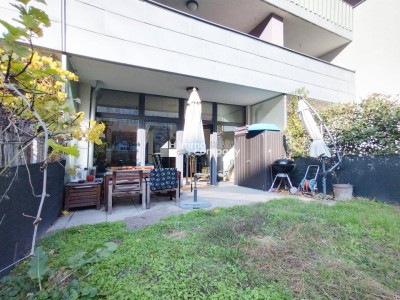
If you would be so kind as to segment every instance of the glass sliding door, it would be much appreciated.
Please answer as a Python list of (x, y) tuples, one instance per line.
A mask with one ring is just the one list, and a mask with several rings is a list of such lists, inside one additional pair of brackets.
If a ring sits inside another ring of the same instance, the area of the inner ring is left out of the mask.
[(103, 139), (103, 145), (95, 145), (94, 158), (94, 163), (98, 166), (136, 166), (137, 141), (138, 120), (104, 118), (100, 120), (106, 125), (105, 135)]
[(139, 94), (135, 93), (111, 90), (101, 89), (96, 100), (96, 121), (104, 123), (106, 126), (103, 139), (103, 145), (95, 145), (94, 152), (94, 163), (100, 170), (106, 167), (115, 166), (136, 166), (137, 146), (137, 134), (139, 122)]
[(146, 163), (153, 163), (153, 154), (160, 154), (162, 161), (163, 167), (175, 167), (175, 163), (177, 155), (176, 142), (176, 135), (177, 127), (176, 123), (156, 122), (150, 121), (152, 122), (146, 122)]
[(234, 135), (236, 128), (245, 124), (245, 107), (241, 106), (224, 104), (217, 104), (217, 116), (218, 150), (217, 164), (218, 166), (218, 180), (229, 181), (233, 181), (234, 173), (234, 162), (236, 153), (234, 147)]

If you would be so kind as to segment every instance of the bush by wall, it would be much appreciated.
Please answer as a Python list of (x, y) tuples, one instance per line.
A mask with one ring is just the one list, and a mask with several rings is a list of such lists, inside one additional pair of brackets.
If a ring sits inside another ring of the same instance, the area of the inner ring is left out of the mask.
[[(342, 155), (368, 156), (394, 154), (400, 154), (400, 99), (393, 98), (389, 96), (378, 94), (374, 94), (359, 103), (333, 104), (329, 104), (321, 105), (321, 102), (311, 100), (307, 99), (317, 110), (330, 130), (335, 140)], [(310, 144), (310, 139), (297, 115), (297, 105), (299, 97), (295, 96), (290, 99), (288, 107), (288, 120), (287, 135), (291, 157), (307, 157)], [(303, 92), (303, 97), (307, 98), (306, 92)], [(329, 138), (324, 139), (329, 143)]]
[[(306, 90), (299, 90), (288, 102), (288, 116), (287, 139), (291, 157), (295, 159), (297, 168), (290, 176), (297, 186), (305, 175), (308, 164), (322, 165), (318, 160), (309, 157), (309, 150), (311, 141), (297, 113), (299, 97), (304, 97), (318, 112), (330, 130), (341, 154), (344, 158), (341, 167), (327, 176), (327, 194), (332, 193), (332, 183), (349, 183), (354, 185), (354, 195), (383, 201), (400, 203), (400, 199), (398, 195), (398, 188), (400, 184), (399, 170), (400, 166), (400, 99), (380, 94), (373, 94), (359, 103), (333, 104), (308, 99)], [(322, 192), (322, 176), (318, 175), (318, 182), (319, 192)], [(326, 135), (325, 140), (328, 146), (332, 146), (330, 139)], [(316, 123), (320, 122), (315, 117)]]

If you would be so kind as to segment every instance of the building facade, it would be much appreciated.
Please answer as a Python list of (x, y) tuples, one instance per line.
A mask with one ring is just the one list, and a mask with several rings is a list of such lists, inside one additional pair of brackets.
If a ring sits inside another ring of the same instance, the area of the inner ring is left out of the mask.
[[(237, 127), (253, 123), (273, 123), (283, 130), (286, 126), (286, 97), (302, 87), (308, 90), (311, 98), (332, 102), (353, 102), (356, 96), (357, 64), (348, 63), (353, 55), (349, 49), (355, 39), (354, 24), (355, 11), (373, 0), (353, 6), (341, 0), (320, 1), (306, 0), (225, 0), (211, 1), (161, 0), (157, 1), (145, 0), (51, 0), (44, 9), (52, 19), (52, 26), (45, 30), (44, 38), (34, 42), (36, 46), (60, 55), (65, 67), (75, 72), (80, 78), (79, 84), (70, 86), (71, 97), (80, 99), (79, 110), (84, 111), (88, 121), (94, 118), (107, 124), (104, 138), (105, 144), (101, 147), (80, 143), (81, 157), (74, 163), (81, 166), (142, 165), (151, 163), (153, 154), (160, 153), (166, 166), (176, 166), (179, 170), (184, 170), (184, 158), (177, 152), (182, 135), (185, 107), (188, 96), (187, 87), (197, 87), (202, 100), (203, 121), (207, 147), (211, 153), (218, 153), (218, 158), (212, 167), (222, 173), (232, 161), (234, 132)], [(0, 8), (10, 20), (15, 12), (6, 0), (0, 0)], [(209, 166), (211, 161), (209, 154), (201, 160), (201, 167)]]
[(355, 72), (356, 102), (364, 98), (373, 93), (378, 93), (392, 95), (400, 95), (400, 89), (399, 85), (400, 79), (400, 55), (400, 21), (396, 15), (400, 10), (400, 2), (396, 0), (379, 1), (375, 0), (366, 0), (364, 1), (357, 1), (353, 14), (353, 37), (352, 42), (345, 46), (337, 49), (322, 58), (328, 60), (334, 64), (342, 66), (357, 71)]

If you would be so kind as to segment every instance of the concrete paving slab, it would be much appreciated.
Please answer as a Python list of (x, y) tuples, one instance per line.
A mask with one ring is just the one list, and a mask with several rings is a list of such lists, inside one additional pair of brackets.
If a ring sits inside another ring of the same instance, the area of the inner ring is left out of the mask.
[(80, 219), (77, 218), (73, 219), (69, 222), (65, 228), (66, 229), (79, 226), (85, 224), (89, 224), (87, 225), (93, 224), (97, 224), (101, 223), (106, 222), (106, 218), (105, 217), (102, 219), (85, 219), (84, 221)]
[[(194, 193), (190, 191), (190, 187), (185, 186), (178, 201), (172, 200), (165, 196), (155, 195), (151, 195), (150, 209), (142, 209), (142, 205), (136, 201), (116, 202), (113, 206), (112, 214), (107, 214), (104, 209), (98, 210), (92, 208), (88, 209), (81, 209), (74, 211), (69, 215), (60, 217), (47, 231), (50, 232), (84, 224), (94, 224), (102, 222), (111, 222), (123, 220), (127, 223), (128, 228), (133, 229), (139, 229), (157, 222), (171, 215), (178, 215), (189, 211), (192, 209), (184, 209), (179, 207), (180, 201), (193, 201)], [(237, 186), (230, 183), (222, 183), (218, 186), (208, 186), (204, 183), (198, 190), (198, 201), (209, 201), (212, 205), (207, 209), (213, 209), (219, 207), (231, 207), (237, 205), (249, 205), (257, 203), (264, 202), (285, 197), (293, 197), (298, 198), (304, 201), (313, 201), (314, 199), (302, 196), (279, 193), (268, 192)]]
[(63, 229), (65, 229), (67, 225), (71, 219), (73, 215), (73, 212), (68, 215), (62, 216), (60, 216), (57, 220), (47, 231), (47, 232), (51, 232)]

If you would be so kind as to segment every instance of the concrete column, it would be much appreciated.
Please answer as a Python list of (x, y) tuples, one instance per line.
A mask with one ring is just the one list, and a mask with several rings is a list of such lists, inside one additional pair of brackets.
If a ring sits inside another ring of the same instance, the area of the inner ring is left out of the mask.
[[(176, 162), (176, 166), (177, 170), (181, 172), (181, 173), (183, 177), (183, 165), (184, 155), (182, 154), (180, 154), (180, 150), (182, 147), (183, 132), (182, 130), (178, 130), (176, 133), (176, 146), (175, 146), (177, 150)], [(183, 186), (182, 179), (181, 177), (181, 186)]]
[(139, 166), (144, 166), (146, 161), (145, 153), (146, 149), (146, 133), (145, 129), (138, 129), (137, 132), (137, 148), (136, 165)]
[[(72, 107), (76, 108), (76, 104), (75, 106), (73, 99), (72, 101), (73, 96), (74, 96), (72, 92), (71, 87), (69, 84), (64, 84), (63, 91), (64, 92), (68, 94), (68, 104)], [(66, 169), (73, 168), (76, 163), (77, 158), (71, 155), (66, 155)], [(64, 53), (61, 57), (62, 69), (67, 70), (69, 70), (68, 65), (68, 58)], [(77, 143), (76, 139), (69, 142), (71, 146), (76, 144)]]
[(288, 113), (288, 102), (287, 95), (284, 95), (283, 100), (284, 98), (284, 106), (283, 123), (283, 128), (280, 129), (286, 131), (287, 127), (288, 116), (287, 111)]
[[(89, 107), (90, 105), (89, 114), (89, 120), (95, 120), (96, 108), (97, 98), (99, 90), (101, 85), (101, 81), (96, 81), (96, 85), (91, 96)], [(88, 143), (88, 167), (93, 167), (94, 147), (94, 143)]]
[(217, 169), (218, 141), (218, 136), (217, 132), (215, 132), (210, 135), (210, 184), (213, 185), (218, 185), (217, 176)]
[[(79, 111), (84, 112), (84, 119), (81, 125), (85, 128), (89, 128), (90, 110), (91, 87), (92, 86), (85, 84), (80, 83), (79, 96), (81, 100), (79, 107)], [(78, 141), (77, 144), (80, 153), (77, 159), (75, 164), (82, 168), (89, 167), (89, 143), (85, 141)]]
[(263, 40), (280, 46), (284, 46), (284, 29), (283, 18), (275, 14), (271, 14), (266, 18), (251, 31), (250, 30), (249, 34), (257, 37)]

